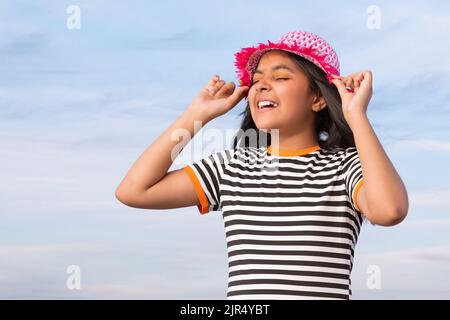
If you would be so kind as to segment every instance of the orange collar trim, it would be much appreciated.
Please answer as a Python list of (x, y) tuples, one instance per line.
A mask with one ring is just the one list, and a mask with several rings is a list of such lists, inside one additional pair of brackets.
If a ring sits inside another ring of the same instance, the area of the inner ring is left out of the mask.
[(291, 150), (284, 149), (272, 150), (272, 146), (268, 146), (267, 149), (267, 153), (271, 155), (284, 156), (296, 156), (305, 155), (313, 152), (317, 150), (321, 149), (320, 144), (315, 146), (303, 149), (299, 149)]

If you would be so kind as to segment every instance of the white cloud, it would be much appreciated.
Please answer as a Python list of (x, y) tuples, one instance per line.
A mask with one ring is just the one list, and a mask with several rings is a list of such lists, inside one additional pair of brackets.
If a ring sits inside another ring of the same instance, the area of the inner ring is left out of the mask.
[(430, 151), (440, 153), (446, 153), (446, 154), (450, 153), (450, 140), (423, 139), (415, 139), (413, 140), (404, 139), (393, 142), (393, 148), (404, 149), (414, 150), (421, 151)]

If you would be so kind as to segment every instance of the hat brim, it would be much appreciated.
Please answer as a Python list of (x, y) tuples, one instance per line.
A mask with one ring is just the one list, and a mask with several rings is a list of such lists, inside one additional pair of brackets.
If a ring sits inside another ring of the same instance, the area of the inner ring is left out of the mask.
[(259, 60), (264, 53), (271, 50), (281, 50), (291, 52), (300, 56), (301, 56), (314, 64), (325, 72), (329, 83), (333, 81), (332, 75), (340, 75), (340, 71), (325, 62), (327, 58), (326, 55), (321, 56), (316, 49), (312, 48), (300, 47), (296, 45), (290, 45), (283, 43), (274, 43), (269, 40), (267, 44), (263, 43), (260, 43), (256, 46), (242, 48), (239, 52), (235, 53), (235, 62), (234, 64), (237, 69), (236, 72), (238, 76), (241, 86), (251, 86), (251, 77), (259, 62)]

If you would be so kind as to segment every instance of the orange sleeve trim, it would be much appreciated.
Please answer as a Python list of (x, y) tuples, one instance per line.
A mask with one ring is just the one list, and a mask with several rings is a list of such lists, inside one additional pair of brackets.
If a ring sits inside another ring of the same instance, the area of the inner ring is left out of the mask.
[(357, 203), (357, 196), (359, 191), (363, 184), (363, 177), (356, 185), (353, 194), (353, 202), (355, 206), (355, 208), (359, 211), (361, 211)]
[(193, 184), (196, 191), (196, 193), (200, 203), (197, 205), (198, 209), (201, 214), (204, 214), (209, 212), (209, 203), (207, 198), (204, 192), (200, 182), (197, 177), (193, 170), (190, 166), (186, 166), (182, 169), (188, 174)]

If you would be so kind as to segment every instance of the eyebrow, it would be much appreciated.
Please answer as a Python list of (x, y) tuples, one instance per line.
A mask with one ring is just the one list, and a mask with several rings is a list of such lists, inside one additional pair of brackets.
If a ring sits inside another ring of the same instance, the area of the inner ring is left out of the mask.
[[(274, 66), (272, 69), (272, 71), (275, 71), (281, 69), (285, 69), (293, 73), (295, 73), (291, 68), (284, 64), (279, 64), (281, 65)], [(260, 70), (258, 69), (254, 71), (254, 74), (259, 73), (261, 74), (264, 73)]]

